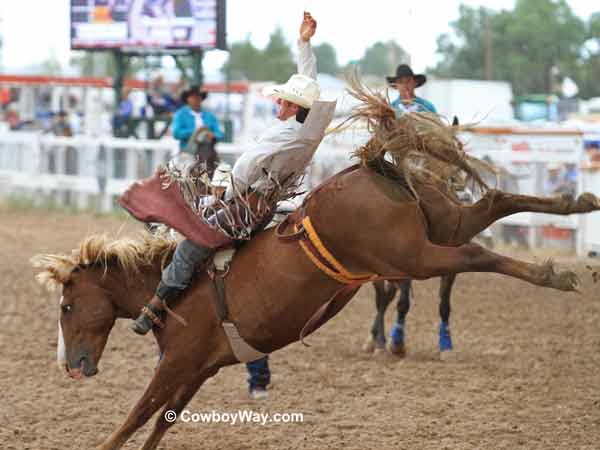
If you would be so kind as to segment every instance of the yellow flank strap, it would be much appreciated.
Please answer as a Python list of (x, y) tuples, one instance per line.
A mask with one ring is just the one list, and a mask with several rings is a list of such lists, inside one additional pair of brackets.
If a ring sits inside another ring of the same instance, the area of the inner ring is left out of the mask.
[(347, 270), (326, 248), (318, 236), (308, 216), (303, 219), (302, 224), (306, 232), (309, 239), (321, 257), (322, 257), (336, 270), (334, 271), (321, 262), (317, 256), (316, 257), (301, 239), (299, 242), (300, 246), (311, 261), (321, 270), (333, 279), (345, 284), (350, 284), (359, 281), (368, 281), (377, 277), (377, 275), (372, 273), (353, 273)]
[(335, 272), (330, 269), (319, 260), (307, 247), (305, 243), (300, 239), (299, 244), (304, 252), (311, 261), (314, 264), (322, 271), (330, 277), (343, 284), (348, 284), (352, 283), (352, 280), (349, 280), (339, 274)]

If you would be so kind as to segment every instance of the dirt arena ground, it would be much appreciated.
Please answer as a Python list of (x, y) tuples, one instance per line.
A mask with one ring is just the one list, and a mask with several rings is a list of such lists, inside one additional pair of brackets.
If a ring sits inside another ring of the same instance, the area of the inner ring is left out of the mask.
[[(582, 279), (582, 295), (560, 293), (496, 275), (478, 274), (461, 275), (455, 285), (452, 322), (455, 351), (441, 362), (437, 347), (437, 280), (419, 283), (407, 324), (409, 354), (402, 361), (386, 354), (367, 355), (360, 351), (373, 314), (372, 287), (366, 287), (334, 321), (309, 338), (310, 348), (295, 344), (272, 355), (273, 384), (268, 402), (253, 403), (247, 400), (245, 368), (240, 365), (223, 370), (202, 388), (188, 407), (192, 412), (233, 412), (244, 409), (270, 413), (303, 413), (304, 423), (259, 425), (179, 423), (167, 435), (160, 448), (165, 450), (228, 449), (361, 449), (448, 449), (539, 449), (600, 450), (600, 284), (594, 285), (583, 263), (570, 258), (561, 261), (575, 267)], [(55, 364), (58, 294), (49, 294), (34, 282), (28, 259), (37, 252), (67, 252), (88, 232), (133, 233), (140, 227), (128, 219), (80, 214), (16, 210), (0, 207), (0, 343), (2, 350), (0, 361), (0, 450), (71, 450), (94, 449), (124, 418), (150, 378), (157, 357), (152, 337), (136, 337), (119, 321), (113, 331), (96, 377), (80, 383), (67, 379)], [(150, 429), (147, 425), (125, 448), (138, 449)]]

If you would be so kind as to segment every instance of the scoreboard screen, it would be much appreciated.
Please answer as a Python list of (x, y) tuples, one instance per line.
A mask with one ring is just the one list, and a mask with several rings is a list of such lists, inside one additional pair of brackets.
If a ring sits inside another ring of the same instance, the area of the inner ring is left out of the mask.
[(225, 0), (71, 0), (70, 8), (71, 14), (71, 49), (77, 49), (204, 49), (225, 48)]

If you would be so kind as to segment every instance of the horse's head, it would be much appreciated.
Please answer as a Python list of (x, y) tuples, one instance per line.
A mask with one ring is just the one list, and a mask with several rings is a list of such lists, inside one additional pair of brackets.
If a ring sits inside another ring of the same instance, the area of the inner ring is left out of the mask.
[(36, 278), (51, 290), (58, 288), (62, 290), (62, 296), (60, 302), (58, 347), (57, 356), (60, 367), (65, 368), (71, 377), (76, 378), (95, 375), (98, 371), (97, 366), (106, 344), (108, 336), (117, 317), (134, 317), (150, 293), (142, 290), (132, 292), (130, 284), (135, 275), (139, 281), (140, 267), (146, 267), (145, 276), (151, 276), (153, 281), (146, 286), (152, 286), (160, 275), (160, 268), (168, 257), (173, 253), (176, 243), (167, 237), (144, 234), (140, 240), (122, 239), (111, 241), (104, 235), (96, 235), (85, 238), (71, 255), (60, 255), (46, 254), (34, 256), (30, 262), (41, 270)]
[(116, 308), (111, 301), (109, 292), (98, 282), (102, 274), (98, 274), (99, 270), (76, 266), (71, 273), (68, 280), (63, 283), (59, 317), (59, 336), (57, 352), (57, 360), (60, 366), (66, 369), (69, 375), (73, 378), (78, 379), (95, 375), (98, 371), (97, 366), (106, 344), (107, 339), (117, 317)]

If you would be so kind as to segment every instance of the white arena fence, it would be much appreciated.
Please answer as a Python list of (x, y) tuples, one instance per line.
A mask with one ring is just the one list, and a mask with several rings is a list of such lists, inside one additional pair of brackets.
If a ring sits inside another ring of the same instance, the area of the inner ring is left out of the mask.
[[(576, 130), (552, 129), (517, 129), (482, 127), (470, 133), (464, 133), (461, 137), (469, 153), (480, 158), (488, 157), (494, 164), (503, 168), (511, 175), (510, 180), (504, 180), (498, 187), (502, 190), (517, 194), (531, 195), (545, 197), (553, 195), (548, 189), (549, 169), (553, 167), (564, 171), (570, 165), (576, 169), (576, 180), (573, 186), (574, 196), (588, 191), (600, 196), (600, 167), (588, 164), (588, 156), (584, 150), (582, 133)], [(562, 216), (546, 214), (522, 213), (510, 216), (499, 221), (503, 227), (516, 229), (526, 232), (525, 239), (531, 248), (550, 247), (574, 248), (581, 257), (592, 252), (600, 253), (600, 211), (590, 214), (582, 215)]]
[[(178, 144), (174, 139), (144, 140), (86, 136), (60, 137), (32, 132), (0, 132), (0, 196), (7, 197), (13, 196), (30, 198), (34, 204), (46, 204), (50, 202), (62, 206), (107, 212), (117, 208), (116, 199), (131, 183), (151, 175), (158, 166), (165, 163), (178, 152)], [(543, 196), (548, 163), (573, 163), (580, 167), (576, 192), (590, 191), (600, 195), (600, 167), (586, 164), (580, 135), (559, 135), (548, 137), (537, 135), (481, 135), (477, 133), (463, 135), (468, 151), (479, 157), (488, 156), (496, 163), (515, 175), (516, 185), (508, 188), (516, 193)], [(585, 255), (594, 251), (600, 253), (600, 213), (568, 217), (523, 213), (501, 220), (502, 224), (509, 227), (520, 227), (526, 231), (526, 241), (534, 248), (553, 244), (543, 232), (549, 228), (569, 231), (568, 245), (577, 249), (578, 254)], [(306, 178), (306, 189), (310, 188), (350, 164), (351, 147), (328, 138), (321, 144)], [(232, 165), (244, 149), (241, 144), (218, 144), (218, 151), (222, 160)]]
[[(33, 132), (0, 132), (0, 196), (30, 197), (34, 203), (45, 204), (50, 203), (62, 206), (84, 209), (88, 208), (106, 212), (118, 208), (115, 201), (131, 183), (150, 176), (158, 166), (167, 162), (178, 153), (178, 142), (170, 138), (155, 140), (145, 140), (104, 137), (95, 138), (86, 136), (60, 137)], [(306, 189), (311, 188), (324, 179), (350, 164), (350, 150), (346, 147), (337, 147), (325, 142), (321, 146), (305, 179)], [(242, 145), (220, 143), (217, 147), (221, 160), (232, 166), (244, 149)]]

